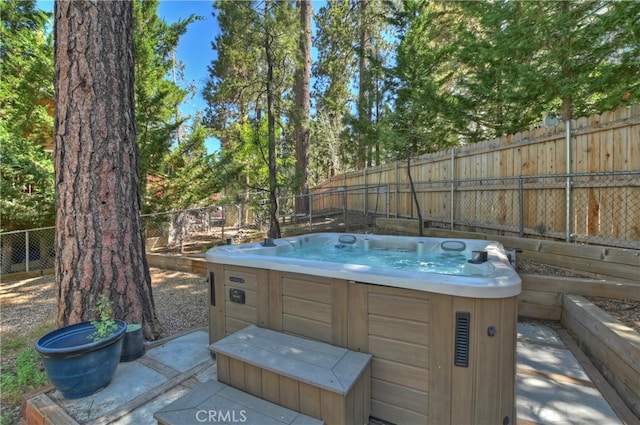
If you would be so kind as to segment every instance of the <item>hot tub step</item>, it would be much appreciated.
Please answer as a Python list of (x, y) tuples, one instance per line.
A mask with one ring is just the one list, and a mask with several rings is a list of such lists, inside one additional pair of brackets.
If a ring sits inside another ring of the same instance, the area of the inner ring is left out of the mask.
[(251, 395), (217, 381), (212, 380), (193, 390), (184, 396), (155, 413), (154, 417), (159, 425), (178, 425), (202, 423), (238, 423), (258, 425), (323, 425), (323, 421), (291, 410)]
[(218, 380), (241, 390), (288, 408), (323, 420), (328, 424), (366, 423), (370, 414), (371, 398), (370, 367), (371, 355), (254, 326), (250, 326), (212, 344), (210, 348), (216, 355)]

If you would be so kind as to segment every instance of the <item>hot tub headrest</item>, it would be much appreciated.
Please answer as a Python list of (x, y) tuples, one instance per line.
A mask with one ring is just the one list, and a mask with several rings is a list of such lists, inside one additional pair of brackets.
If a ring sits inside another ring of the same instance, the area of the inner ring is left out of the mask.
[(460, 252), (465, 250), (466, 249), (466, 245), (464, 242), (456, 240), (446, 240), (448, 241), (443, 241), (440, 246), (443, 251), (453, 251)]
[(355, 243), (357, 239), (355, 236), (351, 235), (341, 235), (338, 240), (339, 240), (340, 243), (350, 244), (354, 244)]

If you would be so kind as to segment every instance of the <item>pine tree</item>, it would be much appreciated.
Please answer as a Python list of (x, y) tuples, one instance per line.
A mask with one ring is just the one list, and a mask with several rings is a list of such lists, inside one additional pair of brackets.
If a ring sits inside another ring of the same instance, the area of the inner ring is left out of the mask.
[(53, 145), (53, 103), (54, 93), (52, 81), (53, 69), (53, 38), (47, 34), (49, 15), (36, 9), (35, 1), (2, 0), (0, 4), (0, 75), (0, 182), (0, 226), (3, 231), (53, 225), (54, 217), (53, 163), (50, 154), (44, 151), (44, 147)]
[(308, 190), (308, 156), (310, 132), (310, 87), (311, 65), (311, 26), (312, 6), (310, 1), (306, 0), (297, 1), (300, 25), (299, 32), (297, 69), (295, 75), (295, 98), (292, 116), (294, 123), (294, 130), (296, 169), (295, 182), (297, 186), (295, 193), (301, 195), (301, 198), (296, 198), (295, 213), (308, 213), (309, 209)]
[(55, 270), (58, 306), (57, 325), (61, 326), (91, 319), (92, 308), (101, 293), (107, 295), (113, 303), (116, 316), (130, 323), (142, 323), (147, 339), (157, 339), (161, 334), (152, 296), (151, 281), (145, 253), (145, 243), (141, 226), (134, 96), (133, 14), (131, 2), (97, 2), (58, 1), (55, 5), (55, 65), (56, 113), (55, 129), (56, 209), (56, 249)]
[[(250, 2), (235, 3), (219, 1), (214, 4), (221, 32), (213, 44), (219, 56), (210, 65), (210, 76), (203, 93), (208, 106), (205, 116), (205, 123), (222, 142), (223, 149), (239, 148), (245, 141), (241, 136), (241, 131), (248, 125), (253, 126), (255, 135), (261, 135), (260, 127), (265, 117), (267, 123), (266, 146), (262, 140), (256, 140), (252, 164), (246, 164), (247, 168), (266, 167), (269, 173), (268, 181), (258, 189), (268, 196), (269, 236), (278, 237), (280, 233), (277, 218), (278, 206), (277, 202), (282, 186), (280, 176), (292, 174), (280, 168), (278, 158), (288, 156), (292, 142), (287, 131), (292, 117), (286, 115), (291, 109), (293, 78), (296, 67), (297, 24), (295, 10), (290, 2), (278, 1)], [(244, 185), (247, 190), (255, 190), (257, 182), (251, 182), (246, 172), (238, 183)], [(250, 198), (248, 191), (244, 196)]]
[(169, 25), (159, 17), (157, 11), (159, 0), (135, 0), (133, 4), (134, 21), (135, 85), (137, 140), (140, 151), (140, 187), (144, 212), (154, 212), (168, 208), (160, 199), (147, 193), (147, 177), (165, 178), (162, 173), (165, 157), (169, 152), (181, 127), (188, 117), (179, 117), (177, 113), (178, 107), (188, 96), (188, 90), (182, 88), (175, 82), (168, 79), (168, 74), (175, 65), (174, 54), (181, 36), (187, 31), (188, 25), (200, 18), (193, 15)]

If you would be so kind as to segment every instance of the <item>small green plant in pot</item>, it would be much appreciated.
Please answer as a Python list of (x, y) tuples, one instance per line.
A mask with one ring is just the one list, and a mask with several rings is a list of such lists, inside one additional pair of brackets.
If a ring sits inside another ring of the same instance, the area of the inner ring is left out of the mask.
[(92, 341), (98, 341), (113, 335), (118, 330), (118, 326), (116, 322), (113, 318), (113, 311), (110, 299), (105, 294), (101, 294), (96, 304), (96, 318), (90, 322), (95, 327), (95, 331), (87, 337)]

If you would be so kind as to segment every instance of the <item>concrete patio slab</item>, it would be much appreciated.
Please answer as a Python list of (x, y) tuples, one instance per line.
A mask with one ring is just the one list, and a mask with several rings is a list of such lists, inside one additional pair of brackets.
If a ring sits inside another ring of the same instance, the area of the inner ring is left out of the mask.
[(155, 347), (147, 352), (146, 356), (172, 368), (180, 372), (185, 372), (200, 363), (205, 359), (212, 357), (208, 348), (208, 334), (205, 332), (196, 332), (188, 333), (176, 339)]
[(563, 348), (519, 342), (517, 344), (517, 364), (519, 369), (528, 368), (537, 372), (551, 375), (551, 374), (568, 377), (588, 382), (589, 378), (585, 371), (575, 357), (567, 347)]
[(519, 423), (524, 420), (537, 424), (599, 424), (614, 425), (622, 423), (606, 401), (596, 388), (563, 382), (536, 376), (530, 376), (518, 374), (516, 378), (516, 397), (517, 415)]
[(163, 383), (167, 380), (166, 376), (138, 362), (120, 363), (109, 386), (92, 396), (78, 399), (66, 399), (56, 390), (49, 397), (79, 422), (85, 422), (104, 416), (113, 410), (142, 395), (149, 392)]
[(614, 425), (622, 423), (611, 406), (596, 387), (583, 367), (561, 337), (553, 328), (539, 324), (518, 323), (518, 340), (516, 354), (517, 364), (516, 387), (516, 403), (518, 423), (530, 424), (601, 424)]

